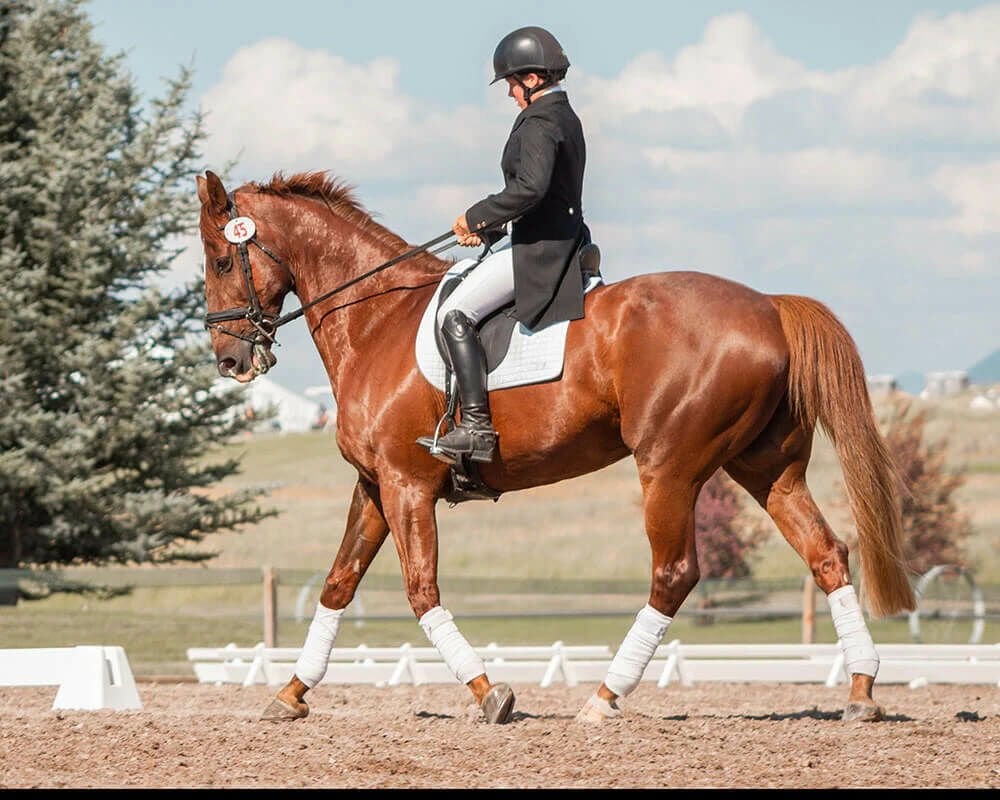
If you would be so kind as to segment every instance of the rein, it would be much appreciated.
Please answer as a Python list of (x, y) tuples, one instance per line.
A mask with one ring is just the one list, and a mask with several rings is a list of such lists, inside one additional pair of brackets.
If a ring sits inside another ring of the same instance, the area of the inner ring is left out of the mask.
[[(229, 198), (230, 222), (218, 229), (226, 231), (226, 239), (237, 247), (249, 303), (247, 308), (236, 307), (206, 314), (204, 320), (206, 329), (214, 328), (223, 333), (251, 343), (256, 347), (261, 347), (266, 343), (275, 343), (276, 329), (302, 316), (306, 310), (374, 275), (409, 258), (426, 251), (435, 245), (455, 235), (450, 230), (381, 264), (374, 268), (340, 285), (292, 311), (280, 316), (267, 314), (262, 307), (253, 280), (248, 244), (253, 244), (287, 272), (291, 278), (293, 292), (295, 287), (294, 275), (282, 260), (256, 239), (256, 226), (248, 217), (239, 217), (234, 196), (231, 192)], [(257, 332), (252, 335), (246, 335), (226, 328), (219, 323), (246, 319)], [(436, 253), (454, 246), (450, 244), (431, 252)]]

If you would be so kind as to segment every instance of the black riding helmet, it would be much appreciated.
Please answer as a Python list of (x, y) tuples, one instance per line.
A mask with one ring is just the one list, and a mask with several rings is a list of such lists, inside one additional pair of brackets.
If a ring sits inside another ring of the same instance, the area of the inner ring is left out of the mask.
[(529, 26), (520, 28), (506, 35), (498, 44), (493, 57), (493, 63), (495, 75), (491, 84), (509, 76), (527, 72), (545, 73), (552, 80), (559, 80), (565, 75), (570, 63), (560, 44), (551, 33), (541, 27)]

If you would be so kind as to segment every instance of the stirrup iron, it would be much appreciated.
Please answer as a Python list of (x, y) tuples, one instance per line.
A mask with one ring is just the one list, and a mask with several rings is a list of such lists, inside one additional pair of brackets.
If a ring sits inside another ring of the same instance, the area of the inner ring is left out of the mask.
[[(431, 455), (438, 459), (450, 464), (455, 464), (455, 459), (449, 456), (447, 452), (438, 446), (438, 442), (442, 435), (442, 426), (446, 426), (449, 421), (453, 419), (452, 412), (446, 410), (443, 416), (440, 418), (435, 427), (433, 436), (422, 436), (417, 439), (418, 443), (428, 448)], [(446, 428), (445, 433), (449, 430)]]

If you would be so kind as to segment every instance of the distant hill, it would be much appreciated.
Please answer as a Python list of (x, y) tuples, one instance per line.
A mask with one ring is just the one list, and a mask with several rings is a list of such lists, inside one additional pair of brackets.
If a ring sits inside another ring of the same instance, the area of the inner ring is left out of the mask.
[(970, 381), (977, 384), (989, 384), (1000, 383), (1000, 349), (998, 349), (981, 360), (967, 370)]

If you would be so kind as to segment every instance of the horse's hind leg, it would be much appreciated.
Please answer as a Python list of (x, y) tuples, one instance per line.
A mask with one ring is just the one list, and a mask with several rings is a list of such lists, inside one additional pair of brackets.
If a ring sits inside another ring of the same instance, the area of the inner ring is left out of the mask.
[(388, 526), (381, 511), (377, 486), (360, 479), (355, 487), (342, 543), (322, 589), (318, 604), (292, 678), (277, 694), (261, 716), (264, 721), (289, 721), (307, 716), (309, 709), (303, 698), (306, 692), (317, 685), (325, 675), (343, 611), (353, 598), (360, 581), (388, 534)]
[(786, 406), (782, 406), (769, 427), (746, 451), (725, 466), (726, 472), (745, 488), (769, 514), (782, 534), (803, 559), (813, 574), (816, 583), (828, 597), (834, 624), (844, 652), (846, 667), (852, 678), (848, 702), (843, 715), (844, 720), (879, 720), (884, 714), (872, 698), (872, 689), (878, 666), (878, 657), (851, 583), (847, 545), (836, 537), (816, 504), (806, 483), (806, 471), (811, 453), (812, 432), (801, 429), (788, 415)]

